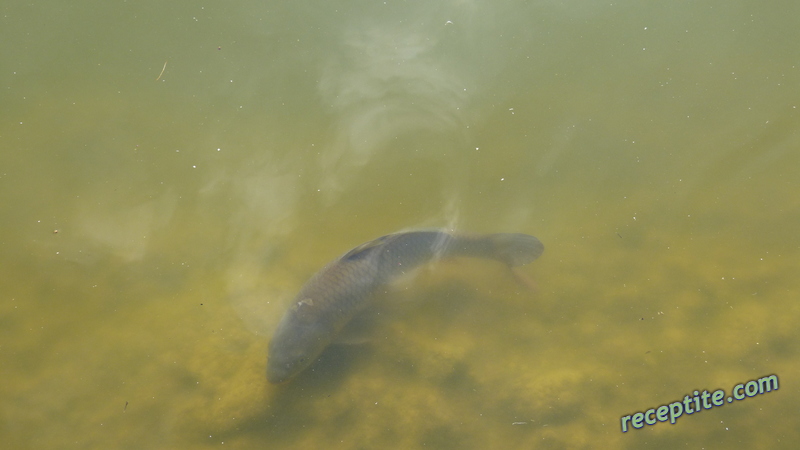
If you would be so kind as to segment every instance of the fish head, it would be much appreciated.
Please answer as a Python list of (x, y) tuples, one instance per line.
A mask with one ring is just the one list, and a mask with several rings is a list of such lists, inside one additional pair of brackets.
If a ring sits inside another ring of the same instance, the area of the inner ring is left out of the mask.
[(333, 332), (329, 327), (319, 323), (309, 323), (298, 319), (293, 313), (285, 317), (280, 323), (269, 345), (267, 367), (267, 378), (270, 383), (277, 384), (287, 381), (310, 366), (330, 343)]

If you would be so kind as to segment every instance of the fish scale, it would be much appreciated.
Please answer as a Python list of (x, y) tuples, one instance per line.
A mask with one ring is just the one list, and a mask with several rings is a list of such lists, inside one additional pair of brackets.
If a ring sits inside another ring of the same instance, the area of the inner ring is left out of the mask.
[(529, 263), (540, 256), (545, 248), (536, 237), (519, 233), (500, 233), (485, 235), (458, 235), (438, 230), (400, 232), (384, 236), (356, 247), (324, 267), (303, 286), (292, 304), (279, 323), (270, 342), (268, 351), (267, 378), (272, 383), (284, 382), (310, 366), (353, 317), (366, 306), (378, 288), (420, 265), (440, 258), (462, 256), (496, 259), (512, 267)]

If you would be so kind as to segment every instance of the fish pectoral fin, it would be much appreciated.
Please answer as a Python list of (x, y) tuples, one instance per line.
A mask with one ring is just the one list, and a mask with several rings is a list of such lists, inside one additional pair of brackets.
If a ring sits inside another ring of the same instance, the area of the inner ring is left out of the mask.
[(536, 282), (532, 279), (524, 274), (522, 271), (515, 267), (510, 267), (509, 269), (512, 275), (518, 283), (526, 288), (531, 291), (535, 292), (539, 291)]
[(364, 345), (372, 342), (371, 333), (373, 327), (365, 323), (355, 322), (356, 323), (351, 323), (344, 327), (331, 343), (331, 345), (346, 345), (350, 346), (355, 345)]
[(365, 345), (371, 343), (373, 340), (366, 336), (344, 335), (339, 335), (330, 345), (345, 345), (350, 346), (359, 345)]
[(352, 346), (357, 345), (362, 346), (374, 342), (376, 335), (380, 334), (380, 330), (386, 327), (386, 318), (382, 312), (381, 307), (373, 306), (361, 311), (352, 318), (339, 332), (331, 344)]
[(429, 269), (429, 267), (418, 266), (406, 271), (395, 274), (392, 277), (385, 286), (393, 291), (397, 291), (408, 288), (413, 280), (417, 278), (420, 273)]

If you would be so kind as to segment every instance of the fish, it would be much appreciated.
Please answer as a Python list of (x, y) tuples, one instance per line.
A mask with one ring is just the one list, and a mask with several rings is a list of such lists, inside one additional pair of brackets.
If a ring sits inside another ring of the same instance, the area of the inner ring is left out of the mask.
[(422, 265), (442, 258), (471, 257), (499, 260), (510, 267), (525, 265), (537, 259), (544, 252), (544, 246), (535, 236), (519, 233), (498, 233), (481, 235), (455, 234), (442, 230), (413, 230), (386, 235), (357, 246), (325, 266), (305, 283), (279, 322), (268, 345), (267, 380), (274, 384), (286, 382), (312, 365), (354, 317), (369, 305), (374, 293), (384, 286)]

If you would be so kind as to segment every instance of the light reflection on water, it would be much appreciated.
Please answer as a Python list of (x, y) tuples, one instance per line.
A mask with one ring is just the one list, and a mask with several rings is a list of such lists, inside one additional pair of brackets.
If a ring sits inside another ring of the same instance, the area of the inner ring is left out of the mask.
[[(773, 43), (798, 41), (791, 21), (745, 2), (707, 10), (705, 5), (653, 6), (582, 4), (516, 4), (504, 9), (472, 1), (440, 4), (288, 6), (241, 5), (242, 9), (152, 4), (150, 9), (101, 11), (116, 18), (113, 29), (79, 4), (69, 10), (12, 8), (15, 15), (0, 41), (9, 66), (1, 76), (0, 177), (1, 314), (2, 434), (13, 448), (262, 446), (363, 448), (380, 447), (480, 448), (722, 445), (746, 448), (798, 441), (792, 414), (798, 396), (790, 389), (797, 345), (797, 167), (797, 70), (790, 49)], [(536, 286), (524, 286), (496, 263), (469, 260), (445, 261), (376, 296), (378, 305), (355, 325), (364, 343), (332, 346), (311, 369), (288, 385), (268, 386), (264, 375), (268, 337), (297, 290), (318, 268), (357, 244), (400, 229), (433, 225), (474, 232), (520, 231), (538, 236), (547, 248), (541, 259), (521, 270)], [(622, 435), (619, 417), (678, 400), (695, 389), (724, 389), (774, 372), (784, 383), (779, 391)]]

